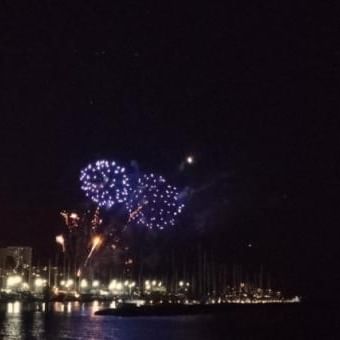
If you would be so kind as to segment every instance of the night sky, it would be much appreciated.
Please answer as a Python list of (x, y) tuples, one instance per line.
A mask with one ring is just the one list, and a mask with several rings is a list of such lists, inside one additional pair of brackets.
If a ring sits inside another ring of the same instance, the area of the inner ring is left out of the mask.
[[(334, 85), (337, 71), (334, 65), (340, 54), (336, 48), (334, 22), (326, 18), (327, 8), (314, 9), (254, 3), (242, 4), (235, 1), (224, 4), (164, 6), (160, 3), (150, 6), (140, 1), (126, 1), (122, 6), (114, 2), (106, 6), (100, 2), (56, 1), (42, 1), (35, 5), (9, 1), (1, 12), (1, 62), (0, 185), (1, 245), (33, 245), (35, 254), (48, 256), (55, 246), (54, 237), (63, 224), (58, 213), (63, 209), (77, 207), (85, 200), (79, 186), (79, 170), (89, 162), (101, 158), (119, 160), (127, 165), (133, 159), (145, 171), (152, 170), (193, 189), (204, 188), (187, 207), (193, 212), (195, 205), (209, 216), (203, 227), (218, 230), (226, 248), (244, 249), (250, 241), (261, 263), (265, 257), (268, 266), (295, 283), (297, 288), (310, 293), (317, 287), (325, 288), (337, 278), (336, 257), (339, 253), (337, 240), (339, 181), (335, 167), (338, 123), (334, 113), (338, 94)], [(188, 154), (195, 155), (195, 164), (179, 172), (179, 165)]]

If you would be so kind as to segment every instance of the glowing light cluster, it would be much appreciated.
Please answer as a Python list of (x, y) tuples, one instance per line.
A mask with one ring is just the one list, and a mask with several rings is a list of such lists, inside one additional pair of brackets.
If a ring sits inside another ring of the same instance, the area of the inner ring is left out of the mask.
[(179, 202), (179, 193), (176, 187), (169, 185), (163, 177), (152, 174), (149, 175), (145, 174), (138, 179), (138, 182), (126, 204), (126, 206), (129, 212), (129, 221), (134, 221), (138, 224), (144, 225), (151, 229), (154, 228), (162, 229), (168, 226), (174, 226), (177, 215), (181, 213), (184, 205)]
[(82, 184), (81, 187), (87, 196), (100, 207), (105, 207), (109, 208), (118, 203), (123, 203), (127, 200), (130, 190), (130, 186), (129, 179), (125, 172), (125, 168), (120, 166), (113, 161), (112, 162), (105, 160), (100, 160), (90, 164), (88, 166), (81, 170), (80, 180)]

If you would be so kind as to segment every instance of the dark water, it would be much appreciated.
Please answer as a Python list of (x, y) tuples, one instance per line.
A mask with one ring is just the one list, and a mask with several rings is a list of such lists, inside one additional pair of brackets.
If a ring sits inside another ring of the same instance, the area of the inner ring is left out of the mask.
[(105, 306), (96, 302), (88, 304), (75, 302), (71, 303), (37, 304), (23, 304), (17, 303), (0, 304), (0, 339), (83, 339), (152, 340), (156, 339), (165, 340), (176, 339), (180, 340), (239, 339), (340, 339), (336, 336), (337, 318), (338, 313), (336, 308), (319, 307), (319, 311), (310, 307), (262, 309), (239, 309), (234, 314), (231, 310), (230, 315), (208, 316), (151, 317), (133, 318), (126, 318), (107, 316), (95, 316), (93, 311)]

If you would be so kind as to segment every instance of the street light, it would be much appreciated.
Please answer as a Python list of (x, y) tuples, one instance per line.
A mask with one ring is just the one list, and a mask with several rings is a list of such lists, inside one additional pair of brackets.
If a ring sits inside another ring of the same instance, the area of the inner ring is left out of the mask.
[(80, 287), (83, 288), (87, 288), (88, 286), (87, 280), (86, 279), (82, 279), (80, 283)]
[(144, 284), (145, 286), (145, 290), (147, 291), (151, 290), (151, 286), (152, 282), (151, 284), (150, 280), (146, 280)]
[(132, 289), (133, 288), (134, 288), (136, 283), (135, 282), (131, 282), (131, 284), (130, 282), (128, 288), (129, 286), (129, 294), (131, 297)]
[(36, 278), (34, 284), (36, 288), (40, 288), (44, 286), (46, 282), (47, 281), (41, 278)]
[(14, 287), (20, 284), (21, 282), (22, 284), (22, 277), (18, 275), (13, 275), (15, 276), (9, 276), (7, 279), (7, 287), (10, 288)]
[(116, 282), (117, 282), (115, 279), (111, 281), (108, 288), (110, 289), (108, 290), (114, 290), (116, 287)]
[(22, 289), (28, 291), (29, 289), (29, 284), (27, 282), (23, 282), (22, 285)]
[(71, 279), (68, 279), (66, 282), (65, 286), (67, 287), (65, 288), (70, 288), (74, 283), (75, 282)]

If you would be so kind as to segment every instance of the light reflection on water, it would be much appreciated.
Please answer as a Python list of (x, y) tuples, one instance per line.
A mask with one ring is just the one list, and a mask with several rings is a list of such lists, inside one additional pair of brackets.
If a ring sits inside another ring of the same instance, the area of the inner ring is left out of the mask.
[[(135, 318), (127, 318), (108, 316), (97, 316), (93, 314), (96, 310), (115, 305), (98, 301), (90, 303), (75, 302), (35, 303), (23, 303), (17, 302), (0, 303), (0, 339), (10, 340), (15, 339), (92, 339), (99, 340), (103, 339), (124, 340), (204, 340), (208, 339), (215, 340), (223, 339), (227, 340), (238, 339), (261, 339), (265, 338), (272, 339), (293, 339), (295, 326), (300, 324), (302, 319), (291, 328), (287, 327), (286, 321), (282, 325), (283, 315), (277, 314), (279, 322), (275, 327), (268, 327), (267, 316), (263, 319), (264, 324), (260, 327), (256, 324), (252, 325), (254, 315), (249, 317), (243, 315), (236, 318), (226, 315), (220, 317), (206, 316), (145, 317)], [(286, 329), (281, 338), (276, 335)], [(264, 337), (263, 331), (267, 332)]]
[(190, 326), (194, 336), (187, 334), (185, 328), (184, 330), (179, 327), (187, 322), (182, 318), (170, 318), (166, 319), (148, 318), (126, 318), (95, 316), (94, 312), (99, 309), (106, 307), (115, 306), (111, 303), (104, 303), (99, 301), (95, 301), (91, 303), (73, 302), (37, 303), (23, 303), (16, 301), (17, 302), (0, 303), (0, 339), (91, 339), (138, 340), (148, 339), (146, 340), (161, 339), (163, 340), (174, 339), (178, 340), (205, 339), (207, 338), (198, 336), (196, 329), (196, 322), (188, 319), (192, 326)]
[[(24, 339), (28, 338), (35, 339), (59, 339), (66, 338), (71, 339), (84, 338), (84, 334), (74, 334), (73, 328), (77, 329), (83, 322), (97, 318), (94, 314), (95, 311), (108, 305), (95, 301), (92, 303), (68, 302), (64, 303), (60, 302), (50, 303), (24, 303), (17, 301), (14, 302), (0, 303), (0, 339)], [(99, 322), (99, 326), (95, 324), (92, 326), (93, 339), (98, 339), (102, 338), (102, 331)], [(86, 333), (88, 334), (86, 338), (90, 338), (90, 333)], [(86, 320), (80, 318), (85, 316)], [(94, 336), (97, 332), (98, 337)], [(56, 327), (57, 323), (60, 326)]]
[(21, 308), (21, 303), (18, 301), (14, 302), (9, 302), (7, 305), (7, 313), (11, 314), (15, 314), (20, 312)]

